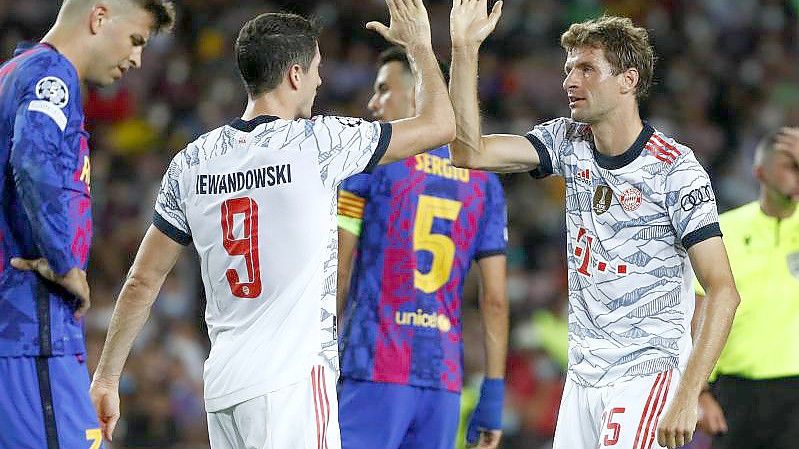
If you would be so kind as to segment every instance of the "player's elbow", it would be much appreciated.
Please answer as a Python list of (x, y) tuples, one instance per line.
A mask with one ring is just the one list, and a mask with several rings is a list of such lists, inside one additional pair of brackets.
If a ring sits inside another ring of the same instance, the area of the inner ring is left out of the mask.
[(456, 140), (450, 144), (450, 155), (451, 163), (454, 167), (466, 169), (477, 169), (481, 168), (481, 164), (479, 162), (476, 154), (462, 143), (461, 143)]
[(484, 313), (495, 315), (507, 315), (509, 312), (509, 305), (507, 295), (500, 293), (487, 292), (483, 296), (480, 302), (480, 306)]
[(731, 309), (734, 313), (741, 301), (739, 293), (734, 283), (735, 282), (724, 282), (717, 285), (710, 285), (705, 288), (709, 301), (718, 304), (723, 304), (726, 308)]
[(442, 120), (433, 120), (429, 122), (423, 132), (429, 141), (426, 146), (429, 148), (437, 148), (448, 144), (455, 139), (455, 130), (456, 132), (454, 121)]
[(155, 298), (157, 281), (143, 272), (131, 269), (126, 278), (123, 288), (130, 294), (124, 295), (124, 297), (141, 299), (143, 302), (152, 303), (152, 300), (148, 300), (147, 298)]

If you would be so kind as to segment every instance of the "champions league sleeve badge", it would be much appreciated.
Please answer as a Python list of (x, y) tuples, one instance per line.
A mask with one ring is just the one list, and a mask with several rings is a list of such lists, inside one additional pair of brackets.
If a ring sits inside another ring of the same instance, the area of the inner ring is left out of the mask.
[(35, 94), (38, 99), (47, 101), (60, 108), (64, 108), (68, 104), (69, 98), (69, 94), (68, 89), (64, 81), (57, 77), (47, 76), (38, 81), (35, 87)]

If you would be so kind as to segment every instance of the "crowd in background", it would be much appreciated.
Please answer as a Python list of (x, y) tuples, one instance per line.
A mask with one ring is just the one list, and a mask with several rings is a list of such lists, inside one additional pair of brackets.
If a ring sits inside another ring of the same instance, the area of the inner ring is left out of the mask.
[[(607, 13), (628, 16), (649, 30), (658, 57), (652, 94), (642, 105), (642, 116), (659, 129), (692, 148), (711, 175), (721, 211), (755, 199), (757, 185), (751, 176), (752, 153), (761, 135), (784, 124), (799, 125), (799, 32), (796, 1), (766, 0), (615, 0), (505, 0), (503, 19), (481, 51), (479, 84), (485, 132), (525, 133), (534, 123), (569, 114), (562, 86), (564, 56), (558, 37), (573, 22)], [(96, 232), (90, 266), (93, 306), (86, 323), (90, 368), (96, 364), (117, 293), (141, 238), (152, 217), (152, 206), (161, 177), (172, 156), (199, 135), (240, 115), (246, 100), (231, 54), (239, 26), (259, 12), (286, 10), (314, 16), (325, 28), (320, 40), (323, 81), (313, 113), (368, 116), (366, 105), (372, 89), (376, 56), (387, 44), (363, 27), (367, 21), (387, 18), (384, 0), (265, 1), (261, 0), (178, 0), (178, 23), (173, 34), (154, 37), (145, 51), (142, 68), (110, 88), (84, 91), (88, 129), (92, 134), (92, 191)], [(552, 438), (566, 364), (566, 292), (562, 180), (535, 181), (524, 173), (503, 177), (509, 208), (508, 292), (511, 305), (511, 330), (504, 448), (547, 448)], [(134, 348), (121, 383), (123, 418), (112, 448), (207, 448), (207, 435), (202, 397), (202, 365), (209, 347), (202, 321), (204, 301), (193, 250), (187, 250), (156, 301), (150, 320)], [(39, 39), (54, 21), (60, 2), (49, 0), (0, 0), (0, 61), (10, 57), (18, 41)], [(466, 370), (477, 377), (482, 367), (481, 329), (473, 283), (467, 287), (463, 320)], [(449, 60), (449, 0), (428, 1), (435, 49), (442, 60)]]

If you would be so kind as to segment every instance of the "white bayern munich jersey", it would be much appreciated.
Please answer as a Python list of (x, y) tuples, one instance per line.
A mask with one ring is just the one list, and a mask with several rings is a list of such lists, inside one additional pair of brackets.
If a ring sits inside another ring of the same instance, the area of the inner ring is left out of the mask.
[(538, 153), (541, 165), (531, 173), (535, 178), (557, 174), (565, 178), (569, 309), (569, 376), (580, 386), (602, 387), (625, 380), (675, 368), (683, 369), (691, 350), (690, 325), (694, 306), (693, 273), (686, 249), (710, 237), (721, 236), (715, 199), (708, 175), (690, 150), (646, 124), (635, 143), (623, 154), (613, 157), (600, 154), (595, 148), (589, 126), (566, 118), (559, 118), (535, 127), (526, 135)]
[(157, 228), (184, 246), (193, 241), (199, 255), (207, 302), (205, 316), (212, 348), (204, 367), (205, 399), (207, 412), (218, 411), (306, 379), (321, 355), (336, 373), (338, 369), (335, 312), (337, 257), (337, 187), (344, 178), (374, 167), (386, 151), (392, 130), (389, 124), (338, 117), (320, 117), (290, 121), (262, 115), (250, 121), (238, 119), (198, 138), (175, 156), (164, 177), (155, 207), (154, 223)]

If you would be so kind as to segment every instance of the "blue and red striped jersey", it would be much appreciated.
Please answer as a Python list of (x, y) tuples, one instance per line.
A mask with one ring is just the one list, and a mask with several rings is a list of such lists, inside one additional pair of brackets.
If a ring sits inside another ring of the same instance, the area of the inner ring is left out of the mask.
[(20, 272), (9, 265), (11, 257), (45, 258), (56, 273), (62, 275), (74, 267), (86, 269), (92, 234), (88, 135), (85, 130), (79, 79), (74, 66), (54, 48), (46, 44), (40, 44), (23, 51), (0, 67), (0, 162), (3, 166), (0, 178), (2, 205), (0, 212), (0, 356), (43, 356), (80, 353), (85, 352), (81, 324), (72, 317), (77, 306), (76, 298), (58, 286), (44, 280), (32, 272)]
[(507, 244), (506, 231), (507, 214), (502, 187), (496, 174), (456, 168), (450, 164), (448, 148), (442, 147), (430, 152), (377, 168), (370, 174), (360, 174), (345, 180), (339, 194), (339, 216), (362, 220), (357, 256), (353, 268), (342, 341), (342, 375), (347, 378), (460, 391), (463, 383), (461, 306), (464, 280), (473, 261), (485, 257), (505, 253)]

